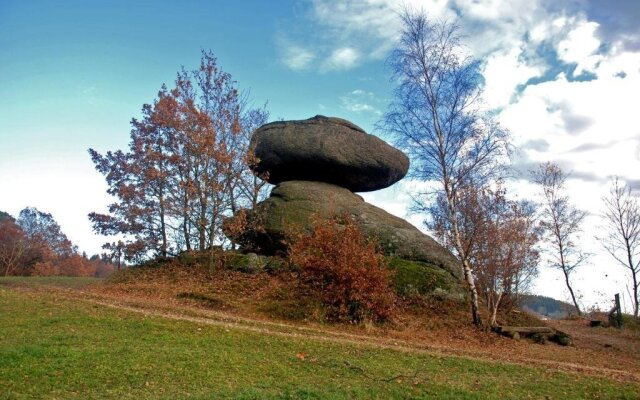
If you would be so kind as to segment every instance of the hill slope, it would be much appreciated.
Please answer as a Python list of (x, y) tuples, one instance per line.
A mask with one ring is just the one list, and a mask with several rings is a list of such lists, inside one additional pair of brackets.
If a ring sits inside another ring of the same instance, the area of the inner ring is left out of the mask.
[(327, 398), (519, 398), (527, 397), (576, 398), (634, 398), (640, 389), (640, 381), (628, 375), (629, 382), (622, 383), (603, 378), (563, 372), (540, 364), (530, 366), (479, 359), (471, 356), (448, 356), (432, 351), (390, 343), (384, 346), (374, 337), (367, 341), (307, 331), (313, 327), (295, 325), (291, 327), (253, 320), (211, 319), (197, 309), (172, 307), (166, 304), (127, 306), (123, 304), (126, 299), (101, 297), (90, 292), (42, 286), (35, 288), (26, 280), (10, 282), (11, 288), (0, 287), (0, 324), (3, 328), (0, 345), (0, 398), (48, 397), (65, 398)]

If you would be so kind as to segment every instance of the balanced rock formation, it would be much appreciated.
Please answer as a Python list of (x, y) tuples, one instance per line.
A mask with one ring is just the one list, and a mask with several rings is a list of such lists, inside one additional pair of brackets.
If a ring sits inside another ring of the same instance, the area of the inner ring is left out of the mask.
[(274, 122), (264, 125), (256, 130), (252, 137), (251, 148), (259, 162), (251, 167), (258, 175), (266, 175), (266, 179), (273, 184), (292, 180), (317, 181), (335, 184), (355, 192), (373, 191), (390, 186), (405, 176), (409, 167), (409, 161), (405, 154), (375, 136), (366, 133), (363, 129), (344, 119), (316, 116), (307, 120)]
[(326, 219), (345, 215), (353, 218), (366, 235), (376, 237), (385, 254), (401, 259), (414, 261), (422, 268), (429, 268), (448, 277), (453, 282), (460, 282), (461, 269), (458, 261), (450, 252), (406, 221), (366, 202), (353, 192), (377, 190), (391, 185), (404, 177), (409, 167), (409, 160), (403, 153), (376, 137), (368, 134), (357, 126), (343, 119), (318, 116), (306, 120), (277, 122), (264, 125), (256, 130), (251, 141), (251, 147), (259, 161), (251, 167), (258, 176), (265, 176), (268, 181), (277, 185), (272, 191), (270, 197), (256, 206), (248, 215), (255, 228), (244, 232), (241, 237), (232, 237), (236, 242), (253, 251), (257, 250), (265, 255), (286, 251), (284, 240), (293, 228), (311, 228), (314, 219)]

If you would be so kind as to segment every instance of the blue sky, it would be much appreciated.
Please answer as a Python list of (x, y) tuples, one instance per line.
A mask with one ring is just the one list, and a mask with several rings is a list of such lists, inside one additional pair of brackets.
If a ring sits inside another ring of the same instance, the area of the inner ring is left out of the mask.
[(348, 71), (338, 74), (326, 74), (320, 78), (311, 72), (292, 73), (281, 61), (277, 43), (281, 32), (288, 32), (287, 26), (295, 24), (299, 16), (308, 12), (304, 4), (278, 2), (278, 8), (265, 1), (246, 2), (240, 7), (228, 2), (122, 2), (53, 1), (3, 2), (0, 9), (0, 72), (4, 78), (2, 88), (2, 135), (8, 135), (15, 141), (18, 132), (28, 142), (35, 138), (60, 145), (59, 135), (74, 141), (76, 145), (108, 146), (113, 143), (112, 136), (127, 132), (128, 120), (138, 112), (142, 103), (151, 101), (162, 83), (171, 82), (180, 66), (193, 67), (198, 64), (200, 48), (213, 49), (224, 69), (232, 74), (242, 88), (250, 90), (257, 105), (268, 101), (274, 117), (303, 117), (316, 111), (318, 104), (326, 104), (329, 110), (337, 97), (358, 86), (358, 80), (383, 78), (381, 69), (374, 65), (363, 71)]
[[(35, 206), (54, 215), (71, 239), (89, 253), (98, 252), (103, 239), (92, 234), (86, 213), (103, 210), (108, 202), (102, 177), (94, 171), (86, 151), (89, 146), (103, 152), (127, 146), (130, 119), (138, 116), (142, 104), (152, 102), (162, 82), (171, 84), (179, 67), (196, 68), (201, 49), (212, 49), (224, 70), (232, 74), (242, 90), (250, 90), (255, 105), (267, 103), (273, 119), (301, 119), (321, 114), (344, 117), (372, 132), (390, 100), (392, 87), (385, 61), (400, 28), (396, 13), (403, 4), (423, 7), (435, 18), (458, 18), (468, 52), (482, 59), (486, 83), (485, 101), (505, 127), (509, 128), (520, 151), (515, 163), (521, 173), (542, 161), (555, 160), (573, 174), (568, 186), (575, 201), (590, 213), (582, 243), (596, 255), (575, 278), (587, 305), (609, 297), (625, 280), (622, 270), (604, 255), (593, 238), (599, 227), (598, 212), (609, 178), (616, 174), (640, 189), (640, 129), (636, 119), (640, 78), (640, 1), (541, 0), (365, 0), (345, 2), (322, 0), (257, 1), (0, 1), (0, 209), (16, 215), (24, 206)], [(405, 180), (389, 189), (364, 195), (367, 200), (400, 216), (407, 216), (408, 194), (416, 183)], [(559, 298), (566, 297), (557, 273), (543, 269), (537, 291)], [(524, 174), (510, 183), (512, 193), (529, 198), (537, 196)], [(421, 216), (409, 217), (410, 221), (420, 226)]]

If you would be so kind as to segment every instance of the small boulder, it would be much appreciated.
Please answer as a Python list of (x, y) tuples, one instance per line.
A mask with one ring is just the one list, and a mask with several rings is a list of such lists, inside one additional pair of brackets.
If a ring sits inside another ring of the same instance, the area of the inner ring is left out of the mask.
[(259, 272), (264, 269), (266, 264), (265, 257), (260, 256), (254, 253), (248, 253), (246, 254), (235, 254), (229, 261), (228, 269), (229, 269), (247, 273), (255, 273)]
[(321, 116), (316, 116), (306, 120), (273, 122), (262, 126), (254, 132), (251, 142), (251, 148), (259, 161), (250, 168), (260, 176), (264, 176), (272, 184), (294, 180), (318, 181), (334, 184), (356, 192), (372, 191), (388, 187), (405, 176), (409, 167), (409, 160), (406, 155), (377, 137), (366, 133), (363, 129), (343, 119)]

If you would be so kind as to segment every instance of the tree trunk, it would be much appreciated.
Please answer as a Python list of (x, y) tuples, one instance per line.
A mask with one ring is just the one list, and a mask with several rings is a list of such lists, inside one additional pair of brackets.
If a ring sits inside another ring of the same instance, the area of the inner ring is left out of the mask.
[(252, 205), (252, 209), (255, 209), (260, 200), (259, 197), (261, 188), (265, 185), (264, 184), (259, 178), (254, 175), (253, 178), (253, 191), (251, 201)]
[(451, 220), (452, 228), (454, 235), (455, 243), (457, 250), (462, 262), (464, 273), (464, 277), (471, 295), (471, 307), (473, 323), (477, 326), (481, 326), (482, 324), (481, 318), (479, 312), (477, 287), (476, 287), (474, 278), (472, 268), (467, 258), (467, 255), (462, 243), (455, 210), (455, 200), (451, 191), (447, 184), (445, 184), (445, 189), (447, 197), (449, 216)]
[(576, 309), (578, 316), (582, 316), (582, 313), (580, 309), (573, 290), (570, 284), (569, 279), (569, 275), (566, 270), (564, 264), (563, 267), (563, 272), (565, 277), (565, 281), (568, 289), (572, 298), (572, 300)]
[(491, 310), (490, 324), (491, 326), (495, 326), (496, 325), (497, 313), (502, 297), (503, 293), (499, 293), (501, 294), (498, 294), (498, 298), (496, 300), (492, 305)]
[(162, 240), (161, 249), (161, 254), (163, 257), (167, 257), (167, 247), (168, 249), (167, 240), (165, 217), (164, 197), (161, 193), (159, 200), (160, 206), (160, 211), (161, 233)]
[(629, 267), (632, 276), (633, 284), (634, 306), (634, 316), (637, 320), (639, 311), (638, 287), (637, 274), (634, 268), (633, 257), (633, 252), (630, 242), (629, 244), (629, 239), (625, 236), (625, 242), (626, 248)]
[(638, 287), (639, 285), (636, 272), (632, 269), (633, 286), (634, 296), (634, 316), (637, 320), (639, 313), (639, 305)]
[(203, 212), (200, 216), (199, 220), (199, 224), (198, 228), (199, 232), (199, 250), (203, 252), (206, 248), (206, 219)]
[(188, 223), (188, 217), (185, 213), (182, 226), (183, 228), (183, 233), (185, 240), (186, 251), (190, 251), (191, 249), (191, 243), (189, 230)]
[(555, 222), (555, 234), (558, 242), (558, 246), (560, 257), (560, 266), (562, 270), (565, 277), (565, 282), (567, 287), (569, 291), (576, 310), (578, 316), (582, 316), (582, 314), (577, 301), (569, 280), (569, 272), (565, 262), (565, 258), (564, 256), (565, 252), (565, 248), (563, 244), (562, 237), (559, 226), (557, 222)]
[(209, 248), (213, 248), (215, 241), (216, 233), (217, 215), (218, 211), (216, 206), (214, 209), (209, 228)]
[(189, 221), (189, 200), (188, 195), (186, 189), (185, 190), (183, 198), (183, 205), (182, 213), (183, 221), (182, 225), (183, 233), (185, 241), (186, 250), (189, 251), (192, 249), (191, 244)]
[(465, 280), (468, 286), (471, 296), (471, 303), (473, 323), (478, 326), (482, 326), (482, 322), (479, 311), (477, 286), (476, 287), (472, 269), (468, 261), (466, 259), (463, 263)]
[(200, 212), (198, 224), (199, 242), (199, 250), (204, 251), (207, 245), (206, 241), (207, 221), (206, 216), (207, 200), (202, 198), (200, 200)]

